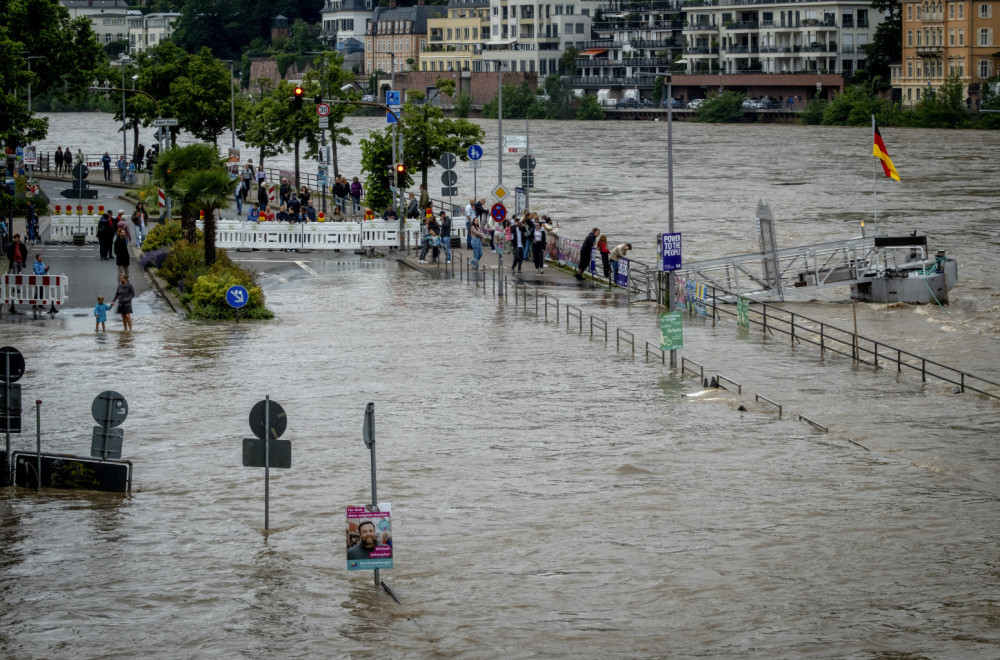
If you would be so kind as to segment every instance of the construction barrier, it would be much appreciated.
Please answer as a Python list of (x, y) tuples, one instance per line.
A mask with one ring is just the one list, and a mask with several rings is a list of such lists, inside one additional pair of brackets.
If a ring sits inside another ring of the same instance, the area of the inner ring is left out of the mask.
[[(218, 220), (216, 224), (216, 246), (227, 249), (266, 250), (306, 249), (315, 250), (351, 250), (363, 248), (380, 248), (419, 247), (421, 224), (419, 220), (406, 220), (401, 231), (398, 221), (373, 220), (362, 222), (321, 222), (293, 223), (272, 221), (264, 222), (255, 222), (243, 220)], [(464, 243), (466, 232), (464, 218), (460, 217), (461, 226), (453, 226), (452, 236), (460, 238)], [(197, 221), (198, 229), (204, 230), (204, 221)]]
[(3, 305), (35, 305), (48, 307), (53, 306), (58, 307), (68, 300), (68, 278), (64, 275), (23, 275), (5, 274), (3, 278)]
[(74, 242), (74, 235), (83, 235), (86, 242), (97, 243), (97, 223), (100, 215), (52, 215), (50, 225), (48, 240), (59, 242)]

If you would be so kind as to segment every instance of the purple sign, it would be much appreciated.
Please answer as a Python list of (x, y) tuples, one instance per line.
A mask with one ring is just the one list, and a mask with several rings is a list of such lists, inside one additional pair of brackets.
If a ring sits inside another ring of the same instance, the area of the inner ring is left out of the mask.
[(614, 273), (614, 284), (620, 287), (628, 288), (629, 274), (629, 259), (622, 257), (617, 262), (617, 267)]
[(660, 235), (660, 243), (659, 250), (662, 261), (661, 271), (675, 271), (681, 269), (682, 265), (682, 242), (680, 233), (665, 233)]

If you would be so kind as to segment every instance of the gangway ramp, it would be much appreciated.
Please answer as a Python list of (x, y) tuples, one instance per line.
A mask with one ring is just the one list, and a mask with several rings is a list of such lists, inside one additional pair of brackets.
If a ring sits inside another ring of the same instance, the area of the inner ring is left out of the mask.
[(861, 237), (846, 240), (725, 257), (688, 263), (678, 272), (678, 276), (694, 281), (705, 283), (741, 296), (749, 297), (775, 295), (783, 301), (785, 288), (816, 289), (847, 286), (857, 281), (858, 274), (871, 264), (876, 263), (877, 250), (874, 237)]

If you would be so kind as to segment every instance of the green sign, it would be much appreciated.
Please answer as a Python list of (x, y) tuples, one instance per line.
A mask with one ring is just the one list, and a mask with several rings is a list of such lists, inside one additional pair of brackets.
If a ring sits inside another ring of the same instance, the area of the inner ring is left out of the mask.
[(661, 350), (673, 350), (683, 348), (683, 338), (682, 315), (680, 311), (661, 314), (660, 318), (661, 340)]
[(739, 296), (737, 304), (737, 316), (738, 326), (741, 327), (749, 328), (749, 299)]

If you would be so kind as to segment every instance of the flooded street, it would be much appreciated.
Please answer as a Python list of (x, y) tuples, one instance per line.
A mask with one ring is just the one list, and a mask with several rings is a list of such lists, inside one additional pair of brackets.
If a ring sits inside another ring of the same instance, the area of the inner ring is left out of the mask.
[[(1000, 485), (1000, 405), (909, 373), (879, 370), (721, 322), (685, 318), (683, 356), (743, 384), (743, 394), (702, 390), (696, 380), (642, 356), (641, 341), (658, 339), (657, 309), (628, 303), (598, 288), (554, 286), (547, 292), (636, 335), (637, 355), (542, 318), (460, 282), (430, 278), (387, 259), (304, 253), (301, 265), (262, 274), (273, 323), (199, 323), (180, 320), (151, 295), (136, 304), (135, 332), (96, 334), (84, 303), (50, 321), (3, 320), (0, 337), (25, 355), (24, 401), (42, 400), (43, 449), (85, 455), (90, 444), (90, 403), (101, 390), (115, 389), (129, 400), (123, 456), (136, 464), (132, 497), (7, 489), (0, 493), (0, 656), (15, 658), (250, 657), (511, 657), (996, 658), (1000, 653)], [(690, 260), (755, 250), (752, 211), (762, 197), (774, 211), (782, 247), (852, 237), (871, 212), (871, 133), (855, 128), (675, 125), (676, 220)], [(948, 308), (858, 305), (859, 332), (985, 377), (998, 379), (996, 134), (891, 129), (882, 133), (903, 183), (879, 182), (879, 224), (897, 233), (917, 228), (959, 261), (960, 280)], [(570, 237), (599, 225), (613, 242), (632, 239), (642, 260), (653, 261), (656, 233), (666, 229), (665, 130), (652, 123), (532, 123), (530, 132), (540, 169), (531, 205), (554, 216)], [(380, 501), (392, 502), (395, 568), (382, 572), (404, 604), (373, 588), (370, 572), (344, 570), (344, 507), (370, 500), (369, 454), (361, 438), (364, 406), (375, 402)], [(249, 408), (268, 394), (285, 408), (292, 469), (271, 471), (270, 534), (263, 531), (263, 470), (241, 466)], [(794, 303), (800, 313), (851, 327), (846, 291), (832, 301)], [(115, 136), (111, 120), (107, 134), (57, 133), (51, 144), (96, 151)], [(478, 180), (481, 198), (495, 136), (485, 121), (487, 156)], [(33, 412), (13, 448), (34, 448)], [(784, 404), (782, 416), (753, 400), (755, 392)], [(357, 163), (357, 145), (341, 149), (342, 162)], [(356, 120), (355, 142), (376, 120)], [(798, 419), (800, 414), (830, 428), (824, 434)], [(266, 255), (240, 253), (250, 266)]]

